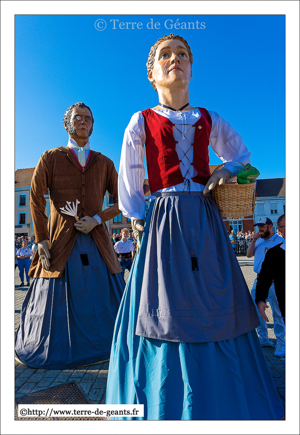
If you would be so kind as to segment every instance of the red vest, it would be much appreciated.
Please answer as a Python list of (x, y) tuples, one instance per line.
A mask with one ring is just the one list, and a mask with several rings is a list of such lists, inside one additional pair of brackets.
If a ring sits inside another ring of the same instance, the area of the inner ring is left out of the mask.
[[(176, 150), (176, 143), (173, 132), (173, 128), (174, 124), (167, 118), (158, 114), (151, 109), (147, 109), (142, 112), (145, 122), (147, 167), (150, 191), (153, 192), (185, 182), (185, 177), (181, 176), (180, 163)], [(196, 128), (193, 145), (193, 160), (192, 164), (198, 174), (191, 179), (197, 183), (205, 185), (210, 177), (208, 144), (212, 125), (211, 118), (207, 110), (203, 108), (198, 108), (201, 113), (201, 118), (192, 126)]]

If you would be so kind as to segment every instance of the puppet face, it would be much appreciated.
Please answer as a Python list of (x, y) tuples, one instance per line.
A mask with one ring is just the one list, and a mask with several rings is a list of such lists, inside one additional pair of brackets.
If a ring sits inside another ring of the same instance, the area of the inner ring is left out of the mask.
[[(89, 110), (85, 107), (74, 107), (72, 113), (70, 122), (72, 133), (72, 134), (83, 138), (88, 138), (90, 135), (90, 131), (92, 127), (92, 116)], [(76, 118), (81, 118), (82, 119), (78, 119)]]
[(154, 80), (157, 88), (164, 88), (185, 89), (189, 84), (191, 80), (191, 66), (187, 49), (182, 41), (176, 39), (171, 40), (167, 40), (163, 42), (157, 47), (154, 65), (149, 77), (151, 81)]

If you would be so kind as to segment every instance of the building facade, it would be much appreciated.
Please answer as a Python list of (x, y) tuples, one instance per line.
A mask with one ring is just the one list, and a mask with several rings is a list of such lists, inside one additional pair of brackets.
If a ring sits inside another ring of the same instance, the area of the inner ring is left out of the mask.
[(254, 212), (253, 216), (244, 216), (233, 218), (223, 218), (226, 227), (228, 231), (232, 230), (236, 233), (238, 231), (247, 232), (248, 230), (253, 231), (257, 231), (257, 227), (253, 226), (261, 217), (268, 217), (273, 223), (273, 231), (276, 232), (278, 228), (277, 223), (278, 217), (285, 213), (285, 178), (277, 178), (275, 179), (258, 179), (256, 187), (256, 198)]
[[(30, 237), (34, 236), (34, 230), (30, 207), (30, 199), (31, 181), (35, 168), (26, 168), (24, 169), (18, 169), (15, 173), (15, 235), (19, 237), (24, 236)], [(46, 200), (45, 215), (49, 216), (50, 209), (50, 205), (49, 192), (47, 191), (44, 196)]]
[[(232, 218), (223, 218), (224, 223), (228, 232), (232, 230), (236, 233), (240, 231), (246, 232), (255, 230), (254, 223), (262, 217), (267, 217), (271, 219), (273, 223), (273, 231), (276, 232), (277, 228), (277, 218), (285, 212), (285, 178), (277, 178), (275, 179), (257, 179), (256, 202), (253, 216), (239, 216)], [(15, 235), (34, 236), (34, 231), (30, 208), (30, 191), (31, 181), (35, 168), (28, 168), (24, 169), (18, 169), (15, 173)], [(127, 228), (131, 231), (131, 220), (125, 217), (121, 213), (106, 223), (110, 236), (115, 233), (119, 235), (122, 228)], [(151, 192), (147, 178), (144, 183), (144, 193), (146, 201), (146, 213), (149, 209)], [(112, 204), (112, 196), (107, 192), (104, 197), (103, 210)], [(45, 214), (49, 217), (50, 207), (49, 190), (45, 194), (46, 203)], [(215, 169), (216, 165), (211, 165), (211, 172)]]
[(277, 220), (281, 215), (285, 213), (285, 178), (277, 178), (273, 179), (257, 179), (257, 189), (256, 204), (253, 217), (254, 223), (258, 221), (261, 217), (268, 217), (273, 223), (273, 231), (276, 232), (278, 228), (277, 224)]

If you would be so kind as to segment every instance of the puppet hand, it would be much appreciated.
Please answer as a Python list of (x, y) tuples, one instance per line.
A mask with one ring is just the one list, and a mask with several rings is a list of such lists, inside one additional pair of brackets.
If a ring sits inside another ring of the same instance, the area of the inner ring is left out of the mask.
[(269, 320), (265, 313), (265, 309), (269, 307), (268, 306), (266, 303), (262, 302), (261, 301), (258, 305), (258, 308), (261, 315), (268, 323)]
[(40, 259), (41, 263), (43, 269), (48, 271), (50, 268), (50, 262), (49, 260), (51, 257), (48, 246), (48, 240), (43, 240), (37, 244), (38, 248), (37, 248), (39, 256), (39, 261)]
[(93, 217), (85, 216), (78, 220), (74, 225), (77, 230), (84, 233), (84, 234), (88, 234), (93, 228), (99, 224), (97, 220)]
[(142, 232), (144, 231), (144, 227), (145, 223), (143, 219), (141, 219), (131, 218), (131, 223), (133, 231), (136, 230), (140, 231), (138, 232)]
[(144, 224), (145, 224), (144, 220), (140, 219), (131, 218), (131, 223), (133, 231), (133, 234), (137, 241), (136, 250), (137, 254), (139, 252), (141, 245), (142, 238), (144, 230)]
[(230, 170), (225, 168), (221, 168), (213, 173), (211, 177), (209, 179), (204, 189), (203, 194), (205, 195), (214, 188), (217, 184), (221, 185), (225, 183), (226, 181), (232, 177), (232, 174)]

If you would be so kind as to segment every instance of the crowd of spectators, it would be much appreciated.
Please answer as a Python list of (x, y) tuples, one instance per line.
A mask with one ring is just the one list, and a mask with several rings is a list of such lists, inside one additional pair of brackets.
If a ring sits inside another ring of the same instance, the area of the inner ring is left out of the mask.
[(16, 234), (15, 236), (15, 247), (18, 249), (20, 249), (24, 240), (27, 241), (27, 245), (30, 249), (35, 243), (35, 238), (33, 235), (32, 237), (28, 236), (19, 236), (18, 238)]
[(253, 237), (256, 232), (254, 231), (250, 231), (246, 232), (238, 231), (236, 234), (232, 229), (231, 232), (228, 232), (229, 238), (233, 248), (236, 254), (242, 255), (246, 255), (247, 250), (250, 244), (253, 240)]
[[(252, 242), (255, 231), (249, 231), (247, 232), (239, 231), (236, 233), (232, 230), (228, 232), (229, 238), (233, 248), (236, 254), (241, 255), (246, 255), (247, 250), (251, 242)], [(37, 248), (37, 244), (35, 242), (35, 237), (21, 236), (19, 237), (15, 236), (15, 269), (18, 265), (18, 257), (21, 256), (16, 253), (22, 248), (23, 241), (26, 241), (27, 245), (31, 252), (30, 260), (32, 261)], [(114, 245), (121, 240), (121, 234), (114, 233), (111, 237), (112, 244)], [(126, 239), (132, 241), (135, 248), (137, 242), (135, 238), (134, 239), (133, 234), (130, 230), (129, 237)]]

